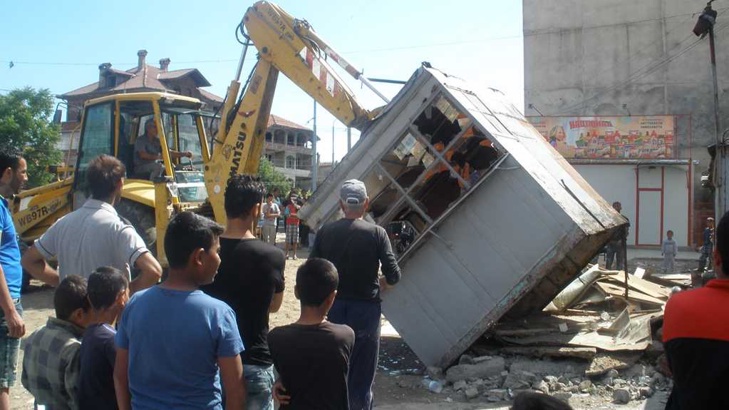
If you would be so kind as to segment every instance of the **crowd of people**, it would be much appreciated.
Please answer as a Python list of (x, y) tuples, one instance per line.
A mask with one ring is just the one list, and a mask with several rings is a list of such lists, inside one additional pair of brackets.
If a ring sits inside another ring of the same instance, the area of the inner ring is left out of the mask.
[(298, 260), (297, 247), (310, 248), (314, 242), (314, 233), (308, 225), (298, 217), (298, 212), (308, 199), (306, 192), (300, 193), (295, 189), (291, 190), (286, 198), (282, 202), (278, 188), (274, 188), (266, 197), (265, 202), (262, 207), (258, 223), (259, 231), (257, 236), (265, 242), (276, 245), (276, 235), (283, 220), (285, 234), (284, 247), (286, 259)]
[[(26, 338), (21, 383), (46, 409), (219, 409), (226, 408), (273, 409), (276, 400), (283, 409), (371, 409), (380, 338), (380, 295), (400, 280), (400, 271), (385, 229), (363, 220), (369, 204), (366, 187), (360, 180), (346, 180), (339, 193), (343, 219), (321, 226), (311, 246), (309, 258), (296, 272), (295, 296), (301, 303), (298, 321), (269, 331), (269, 314), (280, 309), (284, 297), (286, 257), (295, 257), (299, 231), (286, 229), (285, 251), (275, 245), (275, 230), (262, 230), (263, 241), (256, 236), (256, 222), (263, 216), (263, 226), (274, 227), (280, 215), (298, 223), (299, 199), (293, 195), (279, 206), (259, 178), (241, 174), (229, 178), (224, 197), (226, 226), (191, 212), (180, 212), (170, 220), (164, 239), (169, 275), (160, 283), (163, 269), (134, 228), (118, 215), (114, 206), (120, 199), (125, 177), (125, 167), (117, 158), (103, 154), (90, 162), (85, 176), (91, 196), (82, 207), (55, 222), (21, 257), (8, 200), (27, 182), (27, 163), (18, 150), (0, 147), (0, 410), (10, 408), (9, 390), (16, 382), (20, 340), (26, 333), (20, 296), (23, 267), (38, 280), (55, 287), (53, 302), (56, 315)], [(729, 400), (721, 393), (729, 380), (729, 328), (721, 324), (729, 320), (729, 263), (729, 212), (715, 224), (708, 219), (702, 254), (713, 265), (716, 277), (701, 288), (673, 294), (666, 305), (662, 335), (673, 386), (667, 409), (729, 408)], [(514, 408), (562, 408), (560, 404), (540, 395), (522, 395), (515, 400)], [(662, 250), (672, 258), (676, 250), (670, 230)], [(59, 261), (56, 270), (47, 261), (53, 257)], [(132, 280), (132, 268), (139, 274)]]
[[(85, 173), (90, 195), (83, 206), (55, 222), (21, 257), (7, 198), (18, 192), (27, 179), (27, 165), (18, 151), (2, 147), (0, 151), (0, 268), (0, 307), (2, 311), (0, 338), (0, 410), (9, 408), (9, 389), (15, 382), (19, 342), (25, 333), (19, 294), (23, 267), (36, 279), (54, 287), (55, 316), (26, 338), (21, 383), (46, 409), (65, 409), (226, 408), (273, 409), (275, 398), (283, 408), (334, 409), (372, 409), (373, 384), (379, 347), (380, 293), (400, 280), (400, 272), (384, 229), (363, 220), (369, 201), (364, 183), (356, 180), (347, 181), (339, 192), (344, 219), (323, 227), (312, 246), (309, 259), (297, 270), (294, 294), (302, 307), (298, 321), (269, 331), (269, 314), (281, 308), (285, 283), (284, 273), (287, 256), (295, 259), (299, 233), (287, 228), (286, 253), (271, 242), (270, 227), (260, 240), (254, 228), (262, 214), (265, 226), (274, 226), (279, 215), (293, 222), (301, 206), (293, 195), (279, 208), (258, 177), (239, 175), (229, 178), (224, 196), (226, 226), (191, 212), (180, 212), (170, 220), (163, 240), (168, 266), (167, 278), (160, 283), (163, 269), (134, 228), (116, 213), (114, 206), (120, 200), (126, 169), (118, 159), (104, 154), (92, 160)], [(59, 260), (57, 270), (47, 262), (52, 258)]]

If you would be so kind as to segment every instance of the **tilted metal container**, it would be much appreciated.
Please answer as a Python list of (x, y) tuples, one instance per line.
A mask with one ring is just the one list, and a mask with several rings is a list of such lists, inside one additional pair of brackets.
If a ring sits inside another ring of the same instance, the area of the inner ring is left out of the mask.
[(387, 229), (403, 270), (401, 282), (383, 293), (383, 313), (424, 364), (445, 367), (454, 361), (502, 316), (518, 316), (542, 309), (568, 284), (613, 235), (613, 231), (627, 221), (616, 213), (496, 89), (476, 90), (462, 80), (425, 67), (417, 70), (401, 91), (316, 191), (299, 213), (313, 229), (340, 217), (338, 193), (343, 181), (353, 178), (365, 181), (371, 202), (369, 218)]

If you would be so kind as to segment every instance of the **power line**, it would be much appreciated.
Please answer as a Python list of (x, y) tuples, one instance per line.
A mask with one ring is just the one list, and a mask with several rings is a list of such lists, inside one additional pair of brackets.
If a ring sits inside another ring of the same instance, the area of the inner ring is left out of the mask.
[[(641, 56), (647, 54), (649, 49), (655, 44), (662, 42), (667, 38), (670, 33), (680, 28), (685, 28), (684, 23), (692, 19), (693, 16), (689, 16), (674, 26), (674, 28), (666, 32), (663, 36), (647, 45), (640, 48), (632, 55), (628, 55), (623, 59), (616, 62), (615, 66), (628, 62), (638, 56)], [(610, 67), (606, 67), (602, 70), (590, 76), (593, 78), (599, 78), (603, 74), (614, 69), (611, 65)], [(680, 47), (683, 43), (692, 38), (690, 34), (679, 42), (672, 50)], [(635, 71), (633, 73), (646, 67), (647, 66), (643, 66)], [(653, 63), (649, 62), (648, 65)]]
[[(664, 20), (679, 17), (684, 17), (686, 16), (693, 17), (700, 13), (692, 12), (694, 13), (685, 13), (668, 16), (646, 19), (606, 24), (591, 26), (585, 26), (570, 28), (536, 30), (524, 34), (524, 37), (538, 36), (539, 35), (560, 33), (565, 31), (588, 30), (611, 27), (636, 24), (640, 23)], [(714, 9), (721, 12), (729, 10), (729, 7), (718, 9)]]
[(368, 49), (360, 50), (344, 51), (340, 54), (356, 54), (372, 52), (395, 51), (423, 48), (431, 48), (448, 46), (483, 43), (487, 41), (495, 41), (513, 39), (518, 39), (524, 37), (520, 34), (518, 35), (504, 36), (483, 38), (471, 40), (426, 44), (394, 47), (386, 48)]
[[(628, 62), (636, 57), (645, 53), (655, 44), (663, 41), (672, 32), (680, 28), (685, 28), (684, 24), (692, 19), (697, 13), (686, 13), (660, 18), (650, 19), (639, 21), (635, 21), (627, 23), (622, 23), (607, 25), (592, 26), (591, 28), (599, 28), (618, 25), (626, 25), (638, 22), (648, 21), (667, 20), (671, 18), (686, 16), (680, 23), (676, 24), (674, 28), (668, 31), (660, 38), (641, 48), (632, 55), (629, 55), (625, 58), (616, 62), (614, 66), (607, 67), (591, 76), (594, 78), (598, 78), (603, 74), (614, 69), (615, 66)], [(594, 95), (590, 98), (573, 105), (562, 111), (568, 112), (585, 104), (586, 102), (612, 91), (618, 87), (621, 83), (617, 83), (609, 87), (598, 94)], [(627, 83), (638, 79), (636, 78), (631, 78), (656, 61), (653, 60), (629, 74)], [(689, 34), (668, 52), (668, 53), (682, 46), (686, 41), (691, 39), (693, 36)], [(565, 31), (563, 30), (553, 30), (551, 33)], [(722, 8), (722, 13), (729, 8)], [(665, 53), (661, 58), (667, 58)], [(542, 34), (547, 34), (547, 32), (543, 32)]]
[[(702, 39), (697, 39), (684, 48), (672, 55), (666, 55), (660, 60), (650, 62), (631, 73), (626, 80), (617, 83), (599, 92), (592, 96), (562, 110), (565, 112), (569, 112), (580, 107), (585, 105), (586, 103), (604, 95), (622, 88), (644, 77), (653, 73), (665, 65), (683, 55), (698, 45)], [(689, 34), (687, 37), (674, 47), (671, 51), (675, 50), (681, 46), (689, 39), (693, 37), (693, 34)], [(729, 27), (729, 24), (725, 24), (714, 31), (717, 32)], [(724, 8), (724, 12), (729, 8)]]
[[(490, 41), (496, 41), (514, 39), (578, 30), (588, 30), (625, 25), (635, 24), (654, 21), (666, 20), (679, 17), (693, 17), (698, 13), (683, 13), (669, 16), (615, 23), (591, 26), (586, 26), (569, 29), (555, 29), (537, 30), (527, 33), (515, 35), (491, 37), (462, 41), (456, 41), (437, 43), (409, 45), (394, 47), (342, 51), (341, 54), (357, 54), (374, 52), (397, 51), (424, 48), (429, 48), (482, 43)], [(98, 66), (98, 63), (80, 62), (28, 61), (0, 60), (0, 63), (19, 65), (40, 65), (63, 66)], [(178, 64), (199, 64), (226, 63), (237, 62), (237, 59), (210, 59), (206, 60), (191, 60), (175, 62)], [(116, 65), (133, 65), (138, 64), (135, 62), (115, 62)], [(729, 7), (715, 10), (722, 12), (728, 10)]]

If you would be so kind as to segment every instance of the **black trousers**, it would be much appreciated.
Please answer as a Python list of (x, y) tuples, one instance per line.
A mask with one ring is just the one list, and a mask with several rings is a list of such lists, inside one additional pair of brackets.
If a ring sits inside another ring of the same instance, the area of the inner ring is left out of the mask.
[(348, 378), (348, 389), (350, 410), (371, 410), (373, 406), (373, 395), (372, 388), (378, 361), (380, 338), (380, 328), (381, 306), (379, 301), (342, 300), (336, 299), (329, 313), (328, 318), (331, 322), (350, 326), (355, 331), (355, 343), (351, 354)]

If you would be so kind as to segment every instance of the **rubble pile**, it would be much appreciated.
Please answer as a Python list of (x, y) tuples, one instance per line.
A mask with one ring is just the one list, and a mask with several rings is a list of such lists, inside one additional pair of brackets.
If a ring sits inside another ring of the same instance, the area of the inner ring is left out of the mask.
[[(605, 271), (595, 265), (589, 267), (559, 294), (542, 312), (517, 319), (503, 319), (452, 366), (444, 372), (436, 368), (429, 368), (427, 381), (431, 391), (443, 394), (462, 394), (469, 400), (481, 397), (493, 402), (509, 400), (522, 391), (537, 391), (567, 401), (573, 396), (599, 395), (619, 404), (650, 397), (657, 391), (668, 391), (672, 387), (662, 363), (664, 357), (660, 334), (664, 306), (671, 293), (690, 285), (690, 280), (673, 274), (670, 278), (652, 274), (640, 268), (633, 274), (626, 275), (621, 271)], [(440, 388), (432, 389), (433, 382)]]
[(480, 397), (492, 402), (508, 401), (521, 392), (526, 391), (537, 391), (567, 401), (573, 396), (597, 395), (610, 398), (617, 404), (624, 404), (633, 400), (651, 397), (657, 390), (668, 391), (671, 387), (671, 381), (650, 364), (637, 363), (621, 370), (610, 369), (601, 374), (589, 375), (589, 363), (575, 359), (551, 359), (535, 360), (525, 356), (505, 356), (495, 355), (473, 357), (467, 354), (462, 356), (460, 362), (442, 374), (430, 369), (430, 374), (422, 384), (432, 392), (449, 395), (462, 394), (468, 401)]

